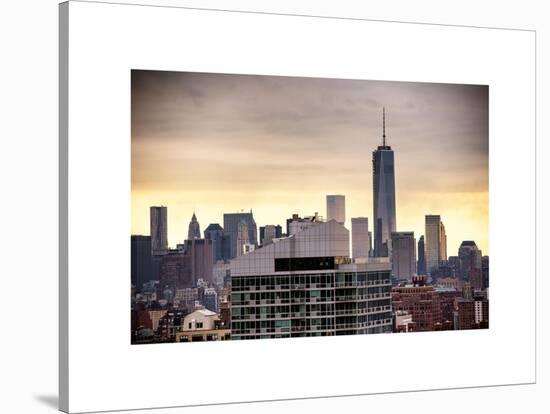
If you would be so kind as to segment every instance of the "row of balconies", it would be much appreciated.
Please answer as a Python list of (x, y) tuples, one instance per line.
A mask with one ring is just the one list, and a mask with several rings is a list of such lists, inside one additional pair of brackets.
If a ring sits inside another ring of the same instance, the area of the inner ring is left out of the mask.
[(336, 324), (335, 327), (336, 330), (343, 329), (353, 329), (366, 328), (376, 326), (389, 324), (391, 323), (391, 319), (384, 319), (382, 320), (372, 321), (356, 323), (350, 323)]
[(267, 291), (281, 291), (294, 290), (317, 289), (331, 289), (337, 287), (349, 287), (349, 288), (365, 286), (390, 286), (392, 281), (361, 281), (359, 282), (346, 282), (324, 283), (300, 284), (278, 285), (270, 285), (250, 286), (235, 288), (234, 292)]
[(391, 297), (391, 293), (387, 292), (389, 293), (370, 294), (366, 295), (338, 295), (334, 298), (337, 302), (346, 301), (357, 301), (361, 300), (378, 299), (390, 298)]
[(319, 303), (330, 303), (348, 301), (355, 301), (375, 299), (385, 299), (391, 297), (391, 292), (384, 293), (361, 295), (338, 295), (334, 298), (318, 298), (314, 297), (306, 298), (296, 298), (274, 299), (253, 300), (243, 301), (233, 301), (232, 304), (238, 306), (246, 306), (269, 305), (289, 304), (290, 303), (296, 304)]
[(306, 318), (306, 319), (322, 317), (329, 317), (347, 315), (359, 315), (376, 314), (391, 311), (391, 306), (382, 306), (382, 307), (358, 309), (347, 309), (331, 311), (322, 311), (278, 313), (262, 314), (254, 314), (244, 315), (237, 317), (233, 316), (232, 320), (238, 321), (247, 320), (255, 321), (256, 320), (277, 319), (300, 318)]

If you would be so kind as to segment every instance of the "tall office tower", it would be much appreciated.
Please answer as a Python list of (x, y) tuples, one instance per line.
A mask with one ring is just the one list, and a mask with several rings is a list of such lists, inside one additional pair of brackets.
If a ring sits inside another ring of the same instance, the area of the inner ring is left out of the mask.
[(223, 250), (224, 246), (224, 234), (223, 229), (218, 223), (214, 223), (209, 225), (204, 231), (204, 238), (208, 240), (212, 240), (213, 244), (214, 255), (214, 264), (219, 260), (224, 260), (224, 254)]
[(191, 240), (196, 238), (199, 239), (201, 238), (200, 227), (199, 223), (197, 220), (195, 213), (193, 213), (193, 215), (188, 227), (188, 239)]
[(417, 270), (417, 274), (420, 275), (426, 275), (425, 249), (424, 235), (423, 235), (419, 238), (418, 243), (418, 255)]
[(238, 225), (237, 242), (237, 257), (241, 255), (246, 253), (245, 249), (249, 244), (249, 235), (247, 222), (245, 220), (241, 220)]
[(272, 243), (274, 238), (277, 238), (277, 234), (276, 227), (275, 225), (265, 225), (267, 226), (260, 227), (260, 242), (262, 246)]
[(425, 253), (426, 273), (430, 275), (436, 272), (442, 262), (447, 259), (446, 252), (446, 239), (445, 228), (441, 220), (440, 215), (425, 215)]
[(181, 252), (176, 250), (170, 250), (164, 255), (158, 257), (159, 261), (158, 265), (159, 269), (159, 284), (162, 289), (168, 287), (174, 290), (181, 287), (193, 287), (193, 281), (191, 278), (191, 268), (189, 258), (188, 256)]
[(390, 250), (391, 233), (396, 231), (395, 173), (394, 166), (394, 153), (390, 146), (386, 146), (385, 121), (385, 107), (383, 110), (383, 143), (372, 153), (373, 171), (373, 201), (374, 223), (374, 255), (378, 257), (390, 255)]
[[(190, 275), (188, 278), (193, 286), (196, 286), (199, 279), (203, 279), (209, 283), (213, 283), (213, 258), (214, 254), (213, 249), (213, 244), (212, 240), (202, 239), (192, 239), (190, 240), (185, 240), (185, 254), (188, 259), (188, 270)], [(186, 287), (192, 287), (190, 286), (183, 286)]]
[(151, 250), (153, 255), (161, 255), (166, 253), (168, 249), (167, 230), (167, 207), (163, 206), (150, 206), (150, 220)]
[(327, 221), (334, 219), (340, 224), (344, 225), (345, 221), (345, 195), (326, 195), (327, 215)]
[(461, 280), (465, 282), (470, 282), (473, 289), (477, 290), (481, 290), (483, 286), (482, 252), (481, 252), (474, 241), (463, 241), (460, 246), (458, 251), (459, 269), (459, 275)]
[(401, 282), (411, 282), (416, 274), (416, 241), (414, 237), (414, 232), (392, 232), (392, 272), (394, 278)]
[(239, 223), (243, 220), (246, 222), (248, 230), (248, 243), (257, 245), (257, 227), (253, 217), (252, 210), (248, 213), (224, 213), (224, 232), (227, 237), (228, 235), (229, 249), (229, 255), (225, 258), (232, 259), (236, 257), (238, 251), (237, 244), (237, 240), (239, 227)]
[(136, 287), (138, 291), (141, 291), (142, 285), (152, 279), (153, 279), (151, 247), (151, 236), (135, 235), (131, 235), (131, 283)]
[(268, 225), (259, 227), (260, 239), (260, 243), (263, 247), (263, 245), (268, 244), (272, 242), (274, 238), (282, 238), (282, 227), (279, 225)]
[(440, 230), (440, 244), (441, 248), (440, 259), (440, 264), (444, 264), (447, 260), (448, 256), (447, 255), (447, 237), (445, 227), (443, 223), (441, 221)]
[(295, 234), (232, 260), (230, 264), (231, 290), (231, 318), (232, 340), (286, 337), (381, 333), (392, 331), (390, 262), (364, 263), (349, 263), (349, 230), (335, 221), (317, 223)]
[(370, 250), (370, 242), (368, 226), (368, 217), (356, 217), (351, 219), (352, 245), (352, 256), (354, 259), (363, 258), (368, 258)]

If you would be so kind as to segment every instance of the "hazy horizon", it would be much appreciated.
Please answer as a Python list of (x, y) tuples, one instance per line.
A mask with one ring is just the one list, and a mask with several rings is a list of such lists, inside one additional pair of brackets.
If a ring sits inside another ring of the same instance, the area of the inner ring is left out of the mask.
[(185, 239), (191, 215), (195, 212), (202, 232), (211, 223), (223, 224), (223, 213), (252, 210), (258, 227), (268, 224), (280, 224), (285, 229), (286, 220), (295, 212), (303, 217), (317, 212), (326, 218), (326, 194), (346, 195), (346, 228), (351, 229), (351, 217), (369, 217), (369, 230), (373, 232), (372, 211), (372, 152), (382, 141), (382, 107), (386, 107), (386, 127), (387, 143), (395, 152), (397, 231), (414, 231), (416, 240), (424, 233), (424, 215), (439, 214), (446, 227), (449, 255), (455, 255), (462, 240), (474, 240), (485, 255), (489, 254), (488, 225), (488, 86), (313, 78), (148, 71), (132, 71), (132, 234), (149, 234), (149, 205), (164, 205), (168, 207), (168, 237), (171, 248)]

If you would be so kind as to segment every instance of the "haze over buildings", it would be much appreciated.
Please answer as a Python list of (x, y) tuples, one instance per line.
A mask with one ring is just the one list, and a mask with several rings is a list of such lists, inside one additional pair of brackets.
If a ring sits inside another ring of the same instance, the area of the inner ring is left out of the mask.
[(386, 107), (387, 144), (395, 152), (396, 230), (412, 231), (419, 236), (424, 234), (424, 215), (434, 212), (443, 216), (448, 236), (448, 251), (456, 252), (463, 239), (473, 239), (484, 253), (488, 253), (488, 89), (484, 86), (258, 76), (144, 71), (132, 71), (132, 234), (151, 234), (153, 240), (163, 241), (149, 232), (149, 206), (170, 205), (168, 244), (173, 247), (185, 238), (193, 211), (199, 212), (201, 224), (222, 223), (224, 212), (254, 211), (254, 218), (258, 224), (284, 224), (290, 214), (309, 215), (323, 210), (326, 194), (344, 194), (346, 198), (346, 227), (351, 230), (351, 217), (370, 217), (374, 230), (371, 152), (382, 144), (382, 106)]

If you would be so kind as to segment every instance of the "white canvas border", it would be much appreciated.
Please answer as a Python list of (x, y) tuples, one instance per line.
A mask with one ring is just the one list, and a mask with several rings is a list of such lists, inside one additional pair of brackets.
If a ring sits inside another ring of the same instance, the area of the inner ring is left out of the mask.
[[(74, 412), (335, 395), (341, 395), (534, 382), (534, 315), (534, 222), (534, 131), (534, 32), (281, 16), (69, 2), (68, 233), (68, 319), (69, 337), (68, 378), (71, 389), (66, 408)], [(490, 140), (491, 330), (478, 331), (223, 343), (129, 346), (129, 200), (130, 170), (129, 77), (131, 68), (188, 71), (489, 84), (490, 88)], [(524, 225), (512, 228), (513, 217)], [(518, 257), (510, 262), (510, 251)], [(523, 243), (511, 246), (513, 239)]]

